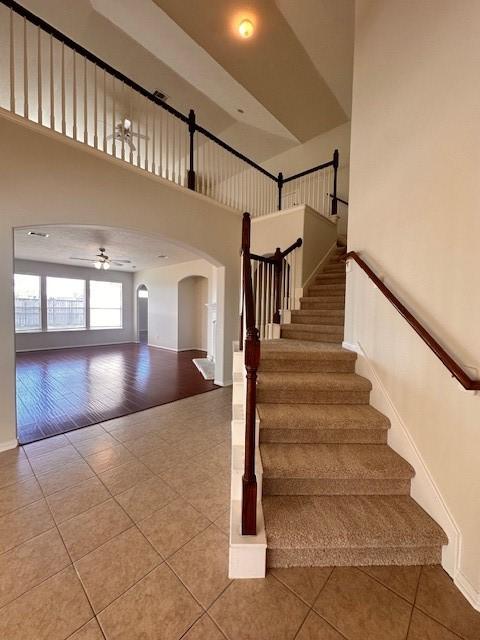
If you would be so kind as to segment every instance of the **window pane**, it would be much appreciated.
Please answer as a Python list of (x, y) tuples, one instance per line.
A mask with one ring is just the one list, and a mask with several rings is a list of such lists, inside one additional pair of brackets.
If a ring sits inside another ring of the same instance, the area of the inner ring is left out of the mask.
[(76, 279), (65, 278), (47, 277), (47, 325), (48, 329), (72, 329), (85, 328), (85, 281)]
[(15, 307), (15, 331), (28, 331), (41, 330), (41, 312), (40, 289), (40, 277), (35, 275), (14, 274), (14, 281)]
[(90, 281), (90, 328), (122, 328), (122, 283), (95, 281)]

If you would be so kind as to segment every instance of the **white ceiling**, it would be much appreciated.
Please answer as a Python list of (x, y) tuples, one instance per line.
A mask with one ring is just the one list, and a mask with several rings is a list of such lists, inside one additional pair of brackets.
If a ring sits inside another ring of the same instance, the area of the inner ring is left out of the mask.
[[(71, 226), (38, 226), (30, 228), (15, 229), (14, 234), (15, 258), (86, 267), (90, 266), (88, 262), (72, 259), (72, 257), (89, 258), (93, 259), (98, 252), (99, 247), (104, 247), (108, 256), (113, 259), (127, 259), (132, 261), (123, 267), (111, 266), (111, 270), (128, 271), (138, 271), (146, 268), (166, 266), (197, 259), (201, 257), (189, 250), (158, 238), (131, 231), (101, 227)], [(27, 235), (28, 230), (49, 233), (48, 238)], [(166, 259), (157, 258), (160, 255), (168, 255)]]

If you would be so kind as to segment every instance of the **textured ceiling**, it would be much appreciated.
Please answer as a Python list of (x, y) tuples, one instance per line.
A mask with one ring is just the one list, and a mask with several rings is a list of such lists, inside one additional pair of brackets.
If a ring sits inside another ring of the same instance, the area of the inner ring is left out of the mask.
[[(88, 262), (70, 259), (74, 257), (94, 258), (100, 247), (104, 247), (108, 256), (114, 259), (127, 259), (132, 261), (123, 267), (112, 266), (111, 270), (128, 271), (138, 271), (148, 267), (165, 266), (200, 258), (195, 253), (161, 239), (125, 230), (100, 227), (72, 226), (36, 226), (31, 230), (49, 233), (49, 238), (44, 238), (26, 235), (30, 229), (15, 229), (14, 234), (15, 254), (16, 258), (88, 267)], [(167, 255), (168, 259), (159, 259), (158, 255)]]

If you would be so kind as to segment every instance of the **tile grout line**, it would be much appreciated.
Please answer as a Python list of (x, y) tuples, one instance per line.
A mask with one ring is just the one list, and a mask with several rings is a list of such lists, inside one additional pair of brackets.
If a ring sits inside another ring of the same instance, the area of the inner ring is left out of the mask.
[[(368, 565), (362, 566), (358, 566), (354, 567), (362, 572), (366, 576), (374, 581), (383, 587), (400, 598), (405, 602), (411, 606), (414, 607), (414, 602), (409, 601), (407, 598), (396, 591), (392, 588), (385, 584), (375, 577), (366, 572), (363, 567)], [(397, 565), (400, 566), (418, 566), (422, 567), (424, 565)], [(419, 579), (418, 579), (415, 592), (415, 598), (416, 596), (416, 592), (418, 587), (418, 583)], [(395, 565), (379, 565), (382, 566), (397, 566)], [(377, 566), (375, 565), (369, 565), (370, 566)], [(421, 574), (421, 570), (419, 576), (419, 578)]]

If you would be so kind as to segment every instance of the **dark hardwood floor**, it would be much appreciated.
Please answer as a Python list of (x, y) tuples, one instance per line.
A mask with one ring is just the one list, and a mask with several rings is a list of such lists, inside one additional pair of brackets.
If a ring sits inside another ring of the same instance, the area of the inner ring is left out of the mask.
[(176, 353), (172, 351), (150, 347), (142, 342), (116, 345), (18, 353), (16, 369), (17, 377), (17, 430), (19, 442), (23, 444), (194, 395), (218, 388), (213, 382), (205, 380), (192, 362), (192, 358), (205, 357), (205, 352), (195, 350)]

